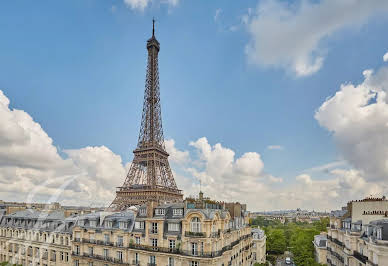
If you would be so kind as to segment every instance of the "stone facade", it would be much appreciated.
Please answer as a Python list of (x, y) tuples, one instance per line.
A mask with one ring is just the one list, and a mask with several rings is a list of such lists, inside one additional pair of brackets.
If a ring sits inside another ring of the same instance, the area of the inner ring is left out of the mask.
[(385, 216), (386, 210), (388, 210), (388, 202), (385, 198), (379, 199), (368, 199), (350, 202), (348, 205), (347, 212), (341, 212), (333, 213), (330, 219), (330, 227), (328, 228), (327, 265), (369, 266), (384, 265), (388, 265), (388, 217)]
[(244, 206), (240, 209), (239, 203), (228, 204), (228, 208), (233, 208), (235, 217), (232, 217), (225, 203), (212, 201), (207, 198), (194, 200), (190, 199), (184, 202), (158, 205), (153, 202), (130, 208), (125, 211), (117, 212), (107, 212), (101, 211), (80, 215), (65, 216), (65, 211), (38, 211), (29, 209), (0, 217), (0, 260), (25, 265), (150, 265), (177, 266), (220, 265), (251, 265), (257, 262), (265, 262), (265, 251), (266, 238), (263, 231), (249, 226), (249, 215)]

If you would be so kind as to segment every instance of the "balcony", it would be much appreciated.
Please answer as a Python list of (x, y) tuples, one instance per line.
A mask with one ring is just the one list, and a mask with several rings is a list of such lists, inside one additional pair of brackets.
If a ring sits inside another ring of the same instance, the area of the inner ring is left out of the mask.
[(94, 239), (82, 239), (82, 242), (85, 243), (95, 244), (98, 242)]
[(215, 231), (217, 232), (212, 232), (210, 236), (212, 238), (216, 238), (220, 237), (220, 231)]
[(123, 247), (124, 246), (123, 242), (116, 242), (115, 245), (117, 247)]
[(368, 260), (366, 265), (369, 266), (378, 266), (378, 264), (376, 264)]
[(202, 232), (196, 232), (186, 231), (185, 233), (185, 237), (196, 237), (201, 238), (206, 237), (206, 233)]
[(133, 260), (132, 263), (132, 265), (136, 265), (139, 266), (140, 265), (140, 261), (136, 260)]
[(123, 259), (121, 258), (114, 258), (114, 263), (117, 263), (122, 264), (123, 263)]
[(368, 260), (368, 257), (364, 255), (363, 255), (357, 251), (356, 252), (355, 250), (353, 255), (356, 259), (365, 264)]
[(102, 240), (97, 240), (96, 243), (97, 244), (99, 245), (112, 246), (114, 245), (113, 242)]
[(156, 229), (149, 229), (149, 234), (158, 234), (158, 230)]

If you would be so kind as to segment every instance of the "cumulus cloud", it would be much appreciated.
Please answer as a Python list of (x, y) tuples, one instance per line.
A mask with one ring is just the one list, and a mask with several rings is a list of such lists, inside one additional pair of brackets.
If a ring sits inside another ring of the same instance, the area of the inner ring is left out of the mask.
[(388, 62), (388, 51), (383, 57), (383, 61), (386, 62)]
[(184, 163), (188, 161), (189, 159), (189, 153), (188, 151), (184, 151), (178, 150), (175, 146), (175, 141), (172, 139), (167, 139), (169, 140), (165, 140), (165, 147), (167, 151), (170, 155), (169, 160), (174, 163)]
[(119, 185), (125, 175), (126, 169), (122, 164), (120, 156), (116, 155), (106, 147), (88, 147), (77, 150), (64, 150), (67, 156), (66, 160), (60, 156), (52, 140), (37, 122), (27, 113), (21, 110), (9, 109), (9, 100), (0, 90), (0, 189), (1, 197), (6, 200), (30, 201), (61, 201), (66, 204), (95, 204), (104, 205), (110, 202), (114, 196), (115, 187)]
[(312, 180), (310, 176), (306, 174), (302, 174), (298, 176), (297, 175), (296, 180), (304, 183), (305, 184), (310, 185), (312, 184)]
[(334, 140), (344, 159), (348, 162), (355, 168), (363, 172), (367, 180), (384, 180), (388, 174), (388, 105), (387, 101), (388, 79), (388, 67), (383, 67), (375, 73), (371, 70), (364, 71), (364, 81), (356, 86), (351, 83), (342, 84), (339, 90), (332, 97), (327, 99), (318, 109), (315, 116), (320, 125), (332, 133)]
[(255, 10), (250, 12), (245, 18), (246, 27), (251, 39), (246, 47), (246, 54), (249, 62), (263, 66), (276, 67), (280, 67), (292, 72), (297, 76), (308, 76), (318, 71), (323, 65), (327, 50), (322, 44), (322, 40), (343, 29), (361, 25), (366, 22), (371, 16), (388, 11), (388, 1), (374, 0), (367, 1), (359, 0), (354, 0), (332, 1), (328, 0), (316, 1), (306, 0), (290, 3), (286, 1), (274, 0), (265, 0), (259, 2)]

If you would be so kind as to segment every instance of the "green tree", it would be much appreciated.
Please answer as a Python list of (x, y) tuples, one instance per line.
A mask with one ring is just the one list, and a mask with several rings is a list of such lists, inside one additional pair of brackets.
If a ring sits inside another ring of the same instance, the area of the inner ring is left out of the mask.
[(270, 233), (267, 236), (267, 250), (272, 253), (277, 254), (283, 254), (286, 249), (286, 238), (284, 232), (284, 230), (280, 229), (274, 229), (268, 232)]

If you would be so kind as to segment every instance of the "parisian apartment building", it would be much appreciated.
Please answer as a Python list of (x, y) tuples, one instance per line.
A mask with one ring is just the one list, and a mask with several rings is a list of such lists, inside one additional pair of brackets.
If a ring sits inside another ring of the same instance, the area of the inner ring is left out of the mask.
[(370, 197), (360, 200), (352, 201), (340, 210), (332, 211), (330, 217), (330, 225), (327, 233), (316, 236), (314, 240), (315, 256), (317, 262), (328, 265), (349, 266), (383, 266), (388, 265), (388, 201), (385, 197), (379, 198)]

